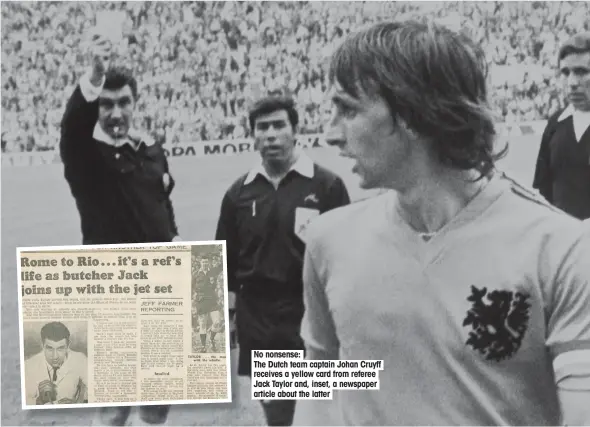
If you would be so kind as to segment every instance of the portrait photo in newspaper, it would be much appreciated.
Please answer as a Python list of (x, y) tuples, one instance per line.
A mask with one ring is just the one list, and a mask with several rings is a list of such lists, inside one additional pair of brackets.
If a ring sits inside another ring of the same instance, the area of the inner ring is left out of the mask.
[(88, 325), (86, 321), (28, 321), (23, 324), (24, 379), (24, 383), (27, 405), (77, 404), (88, 403)]
[[(81, 406), (96, 407), (159, 405), (231, 402), (229, 340), (224, 336), (226, 315), (224, 261), (225, 254), (224, 241), (174, 243), (18, 248), (19, 308), (22, 327), (22, 395), (23, 409), (46, 409), (50, 406), (64, 408)], [(197, 308), (203, 313), (201, 323), (211, 341), (207, 354), (195, 354), (192, 306), (194, 254), (202, 265), (198, 270), (212, 284), (200, 288), (205, 297)]]
[(192, 347), (193, 353), (212, 353), (223, 352), (225, 348), (225, 341), (223, 333), (225, 329), (224, 302), (224, 278), (221, 247), (212, 245), (192, 247), (192, 272), (191, 303), (193, 332)]

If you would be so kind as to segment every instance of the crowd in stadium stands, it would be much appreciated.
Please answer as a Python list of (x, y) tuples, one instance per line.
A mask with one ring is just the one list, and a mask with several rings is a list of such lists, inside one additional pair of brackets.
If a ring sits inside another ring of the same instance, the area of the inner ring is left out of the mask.
[(59, 122), (66, 103), (88, 61), (83, 48), (84, 36), (93, 25), (96, 11), (108, 8), (126, 11), (125, 43), (119, 46), (119, 61), (134, 68), (141, 89), (136, 116), (138, 126), (166, 144), (247, 137), (249, 132), (245, 116), (248, 102), (268, 92), (290, 93), (296, 97), (301, 115), (301, 132), (320, 133), (330, 107), (324, 96), (327, 83), (327, 59), (336, 44), (351, 30), (382, 19), (433, 18), (447, 25), (466, 29), (486, 47), (490, 66), (492, 103), (500, 121), (513, 122), (545, 119), (562, 105), (556, 57), (559, 45), (576, 31), (589, 28), (590, 2), (534, 2), (438, 3), (353, 2), (344, 4), (331, 2), (173, 2), (138, 2), (118, 3), (108, 6), (101, 2), (9, 2), (2, 5), (2, 152), (53, 150), (59, 139)]

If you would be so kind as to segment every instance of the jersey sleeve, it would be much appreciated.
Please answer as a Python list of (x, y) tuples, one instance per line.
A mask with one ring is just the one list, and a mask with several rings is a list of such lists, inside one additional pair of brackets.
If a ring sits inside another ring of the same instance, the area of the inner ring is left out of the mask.
[[(547, 313), (547, 336), (546, 343), (552, 355), (557, 384), (570, 377), (575, 376), (582, 372), (588, 372), (590, 365), (590, 234), (582, 232), (582, 227), (575, 227), (579, 235), (571, 240), (573, 244), (565, 246), (558, 243), (554, 243), (559, 251), (566, 254), (561, 259), (558, 268), (551, 281), (550, 288), (546, 292), (548, 302)], [(540, 262), (552, 263), (550, 256), (546, 255)], [(548, 248), (546, 252), (552, 252)]]
[(239, 284), (236, 277), (237, 273), (239, 253), (239, 234), (236, 223), (235, 212), (235, 208), (229, 191), (224, 196), (221, 203), (220, 214), (218, 220), (215, 236), (215, 240), (226, 240), (226, 246), (227, 266), (228, 288), (229, 292), (239, 292)]

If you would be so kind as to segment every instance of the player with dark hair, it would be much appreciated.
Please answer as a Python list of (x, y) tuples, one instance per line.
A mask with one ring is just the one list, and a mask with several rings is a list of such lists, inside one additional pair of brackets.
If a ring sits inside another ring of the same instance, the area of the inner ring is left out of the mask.
[[(300, 350), (304, 348), (299, 332), (303, 309), (301, 274), (307, 224), (316, 216), (349, 203), (349, 195), (341, 178), (314, 162), (302, 152), (296, 149), (296, 131), (298, 123), (298, 114), (292, 97), (270, 96), (259, 101), (252, 107), (248, 117), (256, 148), (260, 153), (262, 162), (236, 180), (223, 197), (215, 240), (227, 240), (227, 270), (230, 295), (235, 295), (236, 322), (239, 351), (238, 375), (251, 376), (251, 351), (269, 349)], [(262, 401), (268, 425), (291, 425), (295, 401)]]
[(87, 403), (88, 397), (88, 379), (87, 374), (88, 360), (85, 354), (70, 349), (70, 331), (62, 322), (50, 322), (43, 326), (40, 333), (43, 350), (25, 361), (25, 388), (27, 405), (66, 404)]
[(40, 333), (42, 342), (44, 342), (48, 339), (54, 341), (59, 341), (64, 340), (69, 346), (70, 336), (70, 332), (68, 328), (64, 324), (60, 322), (52, 322), (43, 326)]
[[(139, 95), (137, 82), (129, 70), (108, 66), (112, 50), (110, 41), (99, 35), (94, 35), (91, 44), (91, 70), (82, 77), (69, 100), (61, 124), (60, 154), (63, 162), (65, 175), (79, 212), (84, 244), (109, 244), (167, 242), (179, 240), (170, 194), (175, 184), (170, 172), (163, 148), (152, 139), (132, 127), (133, 112)], [(100, 408), (98, 424), (123, 425), (128, 422), (131, 407)], [(169, 406), (140, 406), (140, 418), (151, 425), (166, 422)]]
[(559, 66), (564, 85), (564, 89), (568, 103), (567, 107), (557, 112), (549, 119), (543, 134), (537, 160), (533, 184), (548, 201), (573, 216), (583, 220), (590, 219), (590, 72), (590, 31), (573, 36), (562, 45), (559, 51)]
[(364, 188), (387, 188), (396, 190), (322, 215), (309, 228), (303, 272), (305, 311), (301, 329), (309, 359), (383, 360), (383, 370), (379, 371), (379, 390), (335, 391), (335, 402), (303, 401), (298, 403), (295, 424), (326, 425), (333, 409), (339, 425), (588, 425), (590, 419), (590, 245), (581, 222), (553, 207), (532, 189), (524, 187), (497, 169), (494, 124), (488, 105), (485, 58), (482, 48), (467, 37), (439, 26), (410, 22), (383, 22), (350, 36), (333, 54), (329, 74), (334, 111), (327, 130), (328, 140), (353, 161)]

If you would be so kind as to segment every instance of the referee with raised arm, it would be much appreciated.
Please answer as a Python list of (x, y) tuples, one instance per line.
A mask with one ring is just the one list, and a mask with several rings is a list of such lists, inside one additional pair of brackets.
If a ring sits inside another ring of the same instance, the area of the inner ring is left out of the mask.
[(92, 43), (92, 67), (89, 73), (83, 76), (68, 101), (61, 125), (60, 155), (63, 162), (65, 175), (80, 214), (84, 244), (104, 244), (170, 242), (178, 236), (170, 195), (175, 184), (170, 172), (163, 148), (147, 135), (131, 128), (133, 112), (138, 95), (138, 83), (129, 70), (117, 67), (107, 68), (110, 54), (110, 42), (100, 35), (94, 35)]
[[(316, 164), (302, 152), (296, 149), (295, 133), (298, 123), (298, 116), (292, 98), (275, 96), (265, 98), (256, 103), (249, 113), (249, 123), (255, 139), (255, 147), (260, 153), (262, 162), (236, 180), (223, 197), (215, 240), (226, 240), (229, 295), (236, 294), (236, 323), (239, 346), (238, 375), (251, 377), (251, 350), (305, 350), (300, 334), (300, 325), (303, 314), (302, 268), (306, 225), (315, 216), (350, 203), (349, 196), (342, 179), (330, 171)], [(270, 426), (291, 425), (295, 406), (295, 400), (273, 400), (261, 402), (267, 422)]]
[[(133, 112), (138, 95), (137, 81), (128, 70), (117, 68), (108, 68), (108, 61), (111, 55), (111, 44), (105, 37), (95, 34), (92, 39), (90, 52), (92, 61), (91, 71), (83, 76), (68, 101), (61, 125), (60, 153), (66, 178), (80, 215), (83, 240), (83, 244), (107, 244), (169, 242), (179, 239), (170, 197), (174, 184), (163, 149), (151, 139), (131, 128)], [(129, 425), (131, 407), (107, 407), (98, 409), (96, 425)], [(170, 406), (139, 406), (139, 416), (144, 423), (160, 424), (166, 421)]]

